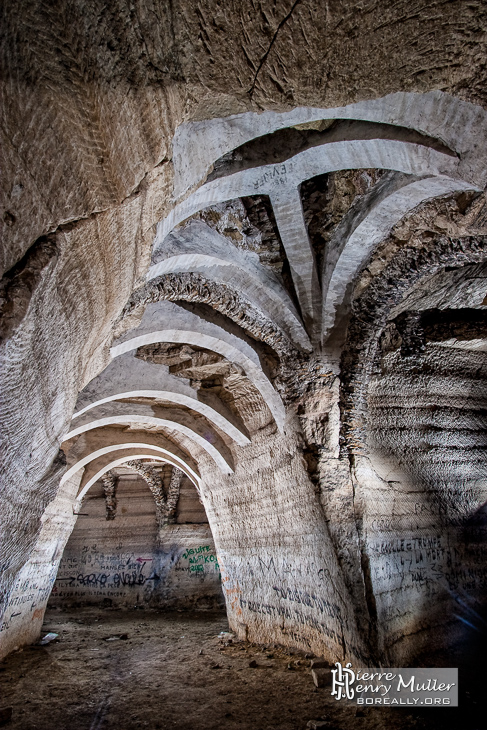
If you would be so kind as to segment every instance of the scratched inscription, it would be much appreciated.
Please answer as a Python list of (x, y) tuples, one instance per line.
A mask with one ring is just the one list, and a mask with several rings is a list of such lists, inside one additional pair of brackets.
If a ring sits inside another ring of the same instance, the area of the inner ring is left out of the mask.
[(287, 169), (286, 164), (278, 164), (280, 165), (275, 165), (265, 171), (258, 179), (254, 181), (254, 189), (258, 190), (269, 185), (270, 183), (273, 185), (285, 185), (287, 181)]

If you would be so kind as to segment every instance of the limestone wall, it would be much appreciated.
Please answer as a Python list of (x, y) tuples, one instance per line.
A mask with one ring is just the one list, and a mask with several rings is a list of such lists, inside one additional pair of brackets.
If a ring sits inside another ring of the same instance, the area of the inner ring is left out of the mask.
[(157, 523), (154, 499), (143, 479), (128, 475), (119, 478), (116, 494), (117, 505), (114, 519), (106, 520), (106, 505), (102, 484), (98, 483), (91, 489), (82, 505), (73, 531), (64, 551), (49, 602), (58, 607), (93, 604), (125, 607), (182, 608), (206, 608), (223, 604), (219, 566), (211, 533), (204, 510), (198, 499), (193, 485), (186, 479), (182, 486), (176, 524), (170, 524), (160, 528)]
[(222, 479), (203, 478), (202, 494), (214, 536), (221, 569), (224, 593), (231, 627), (241, 638), (296, 647), (327, 657), (359, 657), (364, 655), (364, 643), (359, 631), (351, 597), (343, 578), (320, 501), (306, 469), (306, 462), (296, 444), (297, 436), (289, 422), (287, 435), (283, 437), (270, 427), (254, 437), (252, 445), (246, 448), (234, 477)]
[[(221, 571), (230, 621), (240, 636), (310, 649), (333, 660), (394, 652), (404, 659), (428, 641), (463, 590), (481, 600), (485, 535), (475, 521), (483, 519), (485, 444), (484, 402), (479, 392), (466, 428), (450, 428), (463, 406), (441, 419), (434, 399), (408, 420), (399, 404), (416, 397), (416, 381), (401, 363), (385, 362), (382, 384), (395, 403), (377, 402), (370, 381), (382, 368), (374, 354), (392, 307), (421, 274), (463, 265), (486, 256), (485, 170), (487, 85), (484, 55), (485, 2), (443, 4), (423, 3), (412, 14), (409, 0), (361, 8), (353, 3), (262, 3), (262, 13), (229, 3), (139, 1), (133, 14), (125, 2), (52, 4), (6, 0), (3, 9), (0, 146), (3, 152), (0, 351), (2, 451), (0, 617), (2, 653), (35, 637), (55, 571), (73, 521), (72, 505), (60, 486), (66, 463), (63, 440), (90, 424), (90, 411), (73, 419), (79, 395), (119, 354), (116, 346), (178, 345), (192, 349), (166, 365), (189, 382), (170, 389), (173, 378), (151, 380), (151, 392), (132, 382), (98, 406), (106, 429), (97, 446), (95, 432), (73, 444), (73, 451), (96, 475), (100, 462), (89, 456), (102, 446), (118, 446), (115, 425), (149, 443), (186, 459), (201, 490), (216, 545), (214, 553), (207, 525), (175, 523), (159, 536), (149, 490), (143, 500), (122, 491), (116, 520), (106, 520), (103, 498), (94, 491), (85, 501), (61, 565), (54, 600), (120, 600), (126, 605), (175, 605), (220, 595), (215, 558)], [(418, 255), (381, 278), (384, 266), (409, 246)], [(433, 469), (426, 468), (433, 439), (444, 439)], [(156, 311), (161, 300), (171, 300), (174, 317)], [(145, 340), (127, 345), (142, 321)], [(194, 214), (203, 218), (171, 230)], [(416, 230), (405, 218), (419, 214)], [(413, 430), (417, 419), (429, 438)], [(433, 199), (429, 217), (420, 208)], [(424, 439), (421, 456), (412, 443)], [(475, 376), (465, 387), (479, 390)], [(415, 366), (430, 368), (427, 357)]]
[(13, 650), (34, 641), (38, 638), (42, 625), (45, 611), (63, 553), (64, 548), (76, 521), (73, 511), (76, 495), (82, 475), (79, 471), (65, 483), (46, 510), (42, 518), (42, 527), (33, 551), (18, 576), (16, 581), (0, 625), (0, 656), (4, 656)]
[[(478, 614), (482, 614), (487, 598), (487, 518), (485, 508), (487, 497), (487, 477), (484, 393), (487, 362), (486, 353), (430, 344), (423, 353), (401, 358), (400, 352), (390, 353), (384, 358), (382, 377), (374, 378), (370, 390), (370, 426), (371, 458), (357, 461), (356, 478), (362, 484), (363, 530), (367, 537), (371, 584), (376, 600), (381, 649), (392, 653), (398, 663), (413, 652), (426, 651), (472, 635), (471, 623), (479, 628)], [(406, 392), (415, 393), (411, 400)]]

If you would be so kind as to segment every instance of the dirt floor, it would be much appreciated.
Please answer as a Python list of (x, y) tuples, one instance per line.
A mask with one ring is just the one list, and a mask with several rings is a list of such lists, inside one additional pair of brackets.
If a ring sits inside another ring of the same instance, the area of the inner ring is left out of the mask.
[(56, 632), (60, 637), (45, 646), (30, 646), (11, 655), (0, 665), (0, 708), (12, 708), (12, 719), (4, 725), (10, 730), (134, 730), (138, 728), (196, 730), (271, 730), (300, 730), (321, 725), (309, 721), (328, 721), (324, 728), (340, 730), (381, 728), (385, 730), (459, 728), (463, 730), (486, 730), (485, 709), (472, 695), (475, 689), (464, 685), (459, 708), (430, 708), (411, 712), (406, 708), (359, 708), (334, 700), (329, 687), (315, 688), (310, 671), (310, 657), (270, 647), (265, 648), (241, 643), (230, 643), (218, 634), (229, 630), (224, 613), (126, 611), (84, 608), (69, 613), (51, 610), (46, 616), (43, 633)]

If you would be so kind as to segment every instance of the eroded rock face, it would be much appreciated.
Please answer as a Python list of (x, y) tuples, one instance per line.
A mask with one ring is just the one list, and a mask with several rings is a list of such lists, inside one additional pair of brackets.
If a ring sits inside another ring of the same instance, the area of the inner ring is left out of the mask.
[(62, 608), (67, 606), (98, 605), (118, 607), (171, 608), (213, 608), (223, 604), (219, 566), (213, 540), (205, 512), (194, 487), (189, 480), (176, 472), (175, 477), (179, 479), (173, 523), (161, 522), (157, 497), (143, 477), (137, 478), (137, 470), (143, 468), (146, 473), (152, 469), (151, 479), (168, 483), (168, 497), (174, 498), (175, 486), (170, 484), (175, 470), (158, 469), (139, 460), (116, 470), (118, 503), (116, 515), (107, 523), (103, 509), (104, 489), (98, 482), (83, 502), (77, 522), (63, 553), (53, 590), (49, 599), (51, 605)]
[[(34, 639), (75, 511), (105, 475), (134, 460), (159, 459), (184, 472), (199, 491), (209, 519), (230, 622), (239, 636), (311, 650), (328, 658), (406, 664), (434, 638), (437, 646), (448, 646), (466, 624), (453, 617), (455, 602), (484, 601), (485, 503), (484, 383), (485, 333), (486, 150), (485, 76), (480, 43), (485, 5), (442, 6), (441, 22), (433, 5), (411, 12), (407, 3), (364, 11), (337, 3), (262, 4), (259, 11), (216, 3), (201, 12), (190, 2), (170, 6), (142, 1), (130, 8), (125, 4), (4, 4), (2, 149), (5, 155), (2, 255), (2, 433), (3, 439), (1, 653)], [(112, 530), (121, 517), (114, 489), (103, 500), (104, 530)], [(163, 509), (170, 496), (146, 473)], [(137, 367), (123, 354), (152, 372), (136, 381)], [(184, 543), (186, 526), (167, 525)], [(174, 580), (171, 601), (183, 589), (184, 581)], [(40, 564), (37, 587), (27, 584)]]

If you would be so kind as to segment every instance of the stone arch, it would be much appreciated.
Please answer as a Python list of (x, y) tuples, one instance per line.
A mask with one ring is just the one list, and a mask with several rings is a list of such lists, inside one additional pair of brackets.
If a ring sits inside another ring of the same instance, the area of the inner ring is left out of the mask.
[(248, 435), (244, 426), (221, 399), (211, 393), (199, 391), (189, 385), (186, 381), (171, 374), (167, 366), (153, 363), (134, 356), (137, 351), (132, 351), (116, 358), (94, 379), (79, 394), (73, 418), (78, 418), (90, 410), (105, 403), (126, 399), (145, 398), (166, 401), (177, 406), (182, 406), (198, 413), (240, 445), (249, 443)]
[(117, 393), (95, 401), (77, 413), (73, 414), (73, 419), (79, 417), (92, 409), (105, 404), (116, 401), (143, 398), (166, 401), (177, 406), (180, 405), (195, 411), (206, 418), (213, 425), (225, 433), (238, 444), (242, 446), (249, 444), (250, 440), (241, 430), (214, 409), (207, 405), (185, 395), (163, 390), (147, 390), (143, 389)]
[(176, 454), (166, 449), (155, 444), (129, 441), (125, 443), (116, 443), (91, 452), (79, 459), (66, 471), (61, 480), (61, 485), (73, 476), (81, 469), (85, 467), (93, 461), (108, 454), (118, 451), (123, 451), (131, 449), (149, 449), (157, 454), (162, 454), (167, 461), (182, 470), (197, 488), (200, 480), (199, 475), (188, 464)]
[(149, 280), (156, 279), (160, 276), (185, 273), (200, 274), (210, 281), (234, 287), (237, 281), (239, 285), (237, 290), (245, 291), (245, 295), (262, 309), (269, 318), (286, 333), (290, 341), (300, 345), (308, 340), (299, 320), (290, 310), (290, 302), (286, 301), (287, 297), (281, 296), (269, 288), (264, 288), (265, 282), (251, 275), (240, 267), (213, 256), (195, 253), (171, 257), (155, 265), (151, 271), (151, 276)]
[(140, 452), (130, 455), (126, 455), (110, 461), (105, 465), (88, 481), (82, 487), (77, 497), (77, 501), (79, 504), (91, 487), (105, 474), (112, 469), (122, 465), (127, 462), (132, 460), (150, 458), (156, 461), (159, 461), (163, 463), (169, 463), (166, 457), (161, 456), (144, 452)]
[[(354, 510), (341, 516), (345, 525), (347, 519), (355, 526), (364, 575), (365, 596), (375, 651), (392, 663), (401, 663), (405, 657), (460, 641), (465, 629), (459, 598), (465, 594), (485, 603), (487, 598), (476, 567), (477, 553), (485, 549), (485, 539), (477, 533), (470, 548), (472, 530), (487, 498), (487, 458), (484, 417), (478, 412), (485, 407), (484, 389), (487, 370), (486, 355), (473, 350), (469, 353), (449, 338), (450, 309), (440, 309), (458, 295), (459, 274), (452, 287), (444, 289), (445, 301), (439, 310), (425, 310), (425, 318), (421, 316), (420, 296), (414, 293), (423, 286), (425, 301), (436, 296), (435, 278), (446, 272), (467, 272), (469, 266), (487, 262), (486, 238), (469, 236), (457, 240), (441, 236), (432, 238), (420, 248), (406, 245), (387, 263), (371, 285), (359, 290), (353, 305), (346, 346), (342, 357), (341, 410), (341, 461), (350, 465)], [(461, 301), (453, 320), (453, 333), (461, 319)], [(430, 327), (426, 346), (421, 340), (421, 327)], [(477, 307), (481, 306), (485, 285), (479, 287)], [(466, 589), (465, 570), (473, 576)], [(441, 325), (438, 332), (433, 331), (435, 317)], [(464, 300), (471, 298), (471, 289), (465, 289)], [(478, 309), (478, 322), (486, 316)]]
[(359, 120), (405, 127), (425, 134), (445, 143), (452, 149), (471, 159), (479, 169), (486, 166), (479, 160), (475, 160), (476, 152), (470, 150), (472, 137), (482, 137), (487, 130), (487, 115), (481, 107), (462, 100), (442, 91), (434, 90), (426, 93), (401, 92), (389, 94), (384, 97), (333, 108), (300, 107), (287, 112), (264, 111), (260, 113), (246, 112), (225, 118), (183, 123), (176, 131), (173, 142), (175, 173), (174, 189), (176, 198), (180, 199), (187, 191), (204, 180), (212, 166), (219, 158), (248, 141), (288, 127), (327, 120), (344, 119)]
[[(206, 451), (215, 462), (223, 473), (229, 474), (233, 472), (233, 460), (227, 447), (214, 434), (213, 439), (218, 445), (215, 446), (195, 429), (199, 428), (193, 423), (193, 427), (188, 426), (178, 420), (179, 415), (175, 414), (168, 418), (163, 418), (153, 415), (149, 415), (150, 408), (137, 409), (134, 404), (128, 404), (125, 408), (115, 409), (119, 411), (126, 410), (124, 414), (99, 417), (90, 413), (83, 424), (73, 429), (66, 435), (65, 440), (69, 440), (87, 431), (106, 426), (120, 424), (131, 425), (141, 423), (151, 426), (170, 429), (176, 433), (180, 432)], [(114, 405), (125, 405), (111, 402), (112, 411)], [(105, 407), (97, 406), (98, 410)]]
[(367, 216), (354, 230), (342, 246), (339, 254), (332, 267), (328, 264), (328, 271), (322, 273), (326, 286), (323, 302), (323, 343), (329, 338), (343, 313), (344, 306), (352, 283), (374, 249), (387, 235), (393, 227), (404, 216), (426, 201), (438, 197), (464, 191), (479, 191), (478, 187), (469, 183), (444, 177), (415, 180), (388, 196), (374, 207)]
[[(40, 514), (53, 495), (62, 469), (62, 454), (55, 456), (79, 387), (103, 366), (103, 347), (133, 322), (144, 305), (161, 297), (192, 303), (208, 316), (209, 305), (239, 325), (243, 333), (271, 346), (281, 359), (274, 374), (242, 347), (261, 394), (271, 406), (281, 433), (268, 426), (240, 453), (238, 443), (231, 452), (223, 433), (219, 446), (223, 469), (219, 473), (207, 453), (198, 445), (213, 520), (218, 518), (233, 625), (250, 640), (270, 639), (325, 654), (331, 661), (348, 656), (362, 660), (369, 636), (356, 617), (363, 604), (351, 602), (344, 577), (352, 565), (330, 541), (329, 503), (334, 501), (336, 530), (341, 530), (348, 503), (352, 505), (353, 530), (343, 526), (343, 542), (358, 548), (358, 594), (367, 596), (371, 624), (378, 628), (373, 606), (375, 596), (359, 512), (358, 490), (346, 493), (348, 477), (355, 487), (367, 443), (359, 429), (366, 427), (368, 385), (374, 364), (374, 340), (383, 325), (371, 299), (354, 310), (347, 348), (342, 389), (342, 460), (329, 447), (329, 423), (334, 419), (332, 383), (336, 372), (320, 351), (322, 300), (298, 189), (302, 174), (311, 175), (337, 165), (397, 165), (420, 193), (401, 208), (458, 190), (480, 190), (485, 182), (485, 111), (438, 92), (427, 94), (399, 94), (334, 109), (298, 109), (281, 114), (265, 111), (182, 125), (173, 146), (176, 169), (175, 195), (172, 201), (169, 142), (126, 168), (123, 184), (107, 209), (94, 194), (78, 199), (70, 187), (66, 164), (66, 189), (80, 208), (54, 206), (40, 222), (34, 215), (29, 235), (54, 230), (60, 259), (40, 272), (34, 248), (6, 280), (24, 286), (28, 308), (22, 298), (14, 337), (9, 343), (9, 392), (5, 414), (10, 485), (6, 503), (15, 536), (20, 536), (9, 569), (13, 575), (27, 554)], [(241, 190), (265, 191), (272, 199), (314, 351), (302, 333), (293, 341), (270, 313), (262, 314), (249, 296), (235, 294), (230, 285), (213, 283), (210, 276), (168, 270), (134, 294), (122, 317), (116, 320), (143, 275), (153, 224), (187, 193), (203, 181), (212, 163), (244, 141), (286, 126), (339, 117), (362, 119), (424, 131), (439, 143), (428, 145), (402, 139), (351, 139), (321, 146), (277, 166), (267, 165), (207, 182), (186, 200), (210, 200), (225, 188), (230, 196)], [(399, 195), (379, 205), (341, 253), (331, 288), (334, 308), (350, 298), (353, 282), (368, 256), (394, 222), (394, 206), (403, 204)], [(160, 324), (149, 331), (128, 333), (114, 348), (169, 329)], [(321, 493), (319, 479), (310, 482), (326, 461), (335, 469)], [(95, 429), (126, 422), (115, 419), (82, 420), (87, 411), (76, 416)], [(136, 386), (117, 390), (115, 396), (145, 392), (171, 393), (169, 388), (139, 390)], [(182, 145), (186, 134), (184, 154), (194, 168), (182, 183)], [(145, 425), (174, 430), (174, 421), (156, 417)], [(376, 332), (360, 333), (356, 320), (362, 312)], [(141, 409), (125, 413), (131, 427), (145, 417)], [(303, 447), (301, 436), (308, 429), (319, 448)], [(274, 587), (274, 573), (283, 583), (293, 576), (296, 586)], [(261, 596), (254, 576), (268, 570)], [(233, 453), (249, 457), (236, 460), (235, 475), (230, 473)], [(195, 436), (181, 431), (176, 438), (194, 443)], [(14, 228), (14, 242), (30, 240)], [(350, 359), (356, 358), (363, 371), (352, 371)], [(253, 615), (255, 606), (265, 606), (267, 614)], [(300, 90), (307, 103), (316, 93)], [(82, 286), (93, 270), (92, 288)], [(95, 411), (113, 402), (97, 400)], [(282, 98), (275, 96), (268, 104), (282, 104)], [(229, 93), (230, 108), (240, 108)], [(455, 157), (441, 149), (443, 145), (455, 151)], [(425, 245), (425, 257), (436, 255)], [(189, 104), (186, 118), (196, 114)], [(462, 245), (454, 253), (462, 259)], [(220, 99), (210, 109), (222, 108)], [(286, 399), (285, 411), (278, 389)], [(32, 410), (31, 424), (24, 416)], [(350, 255), (359, 248), (359, 258)]]
[(211, 334), (207, 334), (200, 331), (181, 327), (177, 329), (156, 329), (137, 335), (137, 330), (132, 333), (130, 339), (124, 339), (109, 350), (113, 359), (125, 353), (146, 345), (161, 342), (188, 344), (214, 351), (242, 367), (246, 375), (262, 396), (273, 416), (279, 429), (282, 430), (284, 425), (285, 411), (281, 398), (263, 371), (256, 355), (248, 347), (244, 349), (236, 337), (227, 335), (225, 340), (221, 336), (214, 336), (219, 332), (210, 330)]
[[(300, 153), (280, 164), (277, 171), (273, 165), (251, 168), (204, 184), (181, 203), (175, 206), (169, 215), (159, 223), (154, 245), (156, 250), (174, 228), (188, 218), (206, 208), (217, 203), (255, 194), (266, 194), (279, 200), (279, 193), (284, 188), (296, 189), (305, 180), (320, 174), (344, 169), (369, 168), (390, 169), (414, 175), (450, 175), (458, 170), (458, 160), (448, 155), (413, 143), (390, 140), (351, 140), (318, 146)], [(150, 268), (148, 278), (152, 278), (152, 271)]]
[(125, 308), (121, 318), (127, 317), (148, 303), (165, 300), (176, 302), (199, 303), (207, 304), (248, 333), (259, 342), (265, 343), (276, 352), (278, 356), (302, 352), (310, 352), (312, 348), (307, 335), (301, 339), (299, 346), (291, 340), (281, 328), (246, 296), (229, 284), (214, 282), (201, 274), (188, 272), (162, 275), (150, 281), (142, 288), (136, 291)]
[[(346, 169), (372, 168), (394, 170), (414, 176), (452, 178), (443, 191), (451, 192), (455, 180), (461, 180), (465, 175), (470, 186), (478, 184), (481, 178), (480, 172), (473, 174), (472, 167), (461, 164), (456, 157), (410, 142), (386, 139), (358, 139), (321, 145), (299, 153), (278, 165), (266, 165), (245, 170), (206, 183), (172, 209), (169, 215), (159, 224), (154, 246), (154, 254), (161, 250), (168, 235), (179, 223), (207, 207), (220, 202), (257, 194), (270, 195), (274, 214), (289, 264), (304, 323), (313, 343), (321, 339), (322, 304), (318, 274), (303, 215), (299, 187), (303, 181), (321, 174)], [(154, 264), (146, 275), (149, 281), (158, 274), (161, 264)], [(336, 278), (343, 282), (344, 273), (339, 269)], [(429, 196), (436, 194), (433, 187)], [(459, 182), (457, 189), (463, 189)]]
[[(352, 317), (342, 358), (343, 375), (341, 400), (343, 417), (342, 424), (342, 447), (352, 453), (360, 453), (365, 449), (364, 431), (366, 420), (366, 392), (371, 373), (374, 369), (379, 337), (385, 327), (389, 313), (402, 299), (411, 288), (427, 275), (446, 266), (460, 266), (467, 263), (483, 262), (486, 258), (486, 238), (468, 237), (455, 240), (440, 237), (429, 241), (421, 250), (406, 247), (385, 269), (374, 287), (369, 287), (352, 305)], [(363, 318), (366, 311), (366, 325)]]
[(281, 283), (269, 272), (264, 269), (252, 252), (240, 252), (237, 248), (228, 246), (228, 240), (202, 222), (194, 220), (189, 222), (185, 228), (172, 233), (170, 245), (156, 255), (156, 262), (151, 268), (147, 276), (148, 281), (166, 274), (187, 273), (200, 274), (209, 280), (230, 286), (246, 296), (283, 330), (291, 341), (300, 347), (309, 343), (300, 318), (292, 301)]

